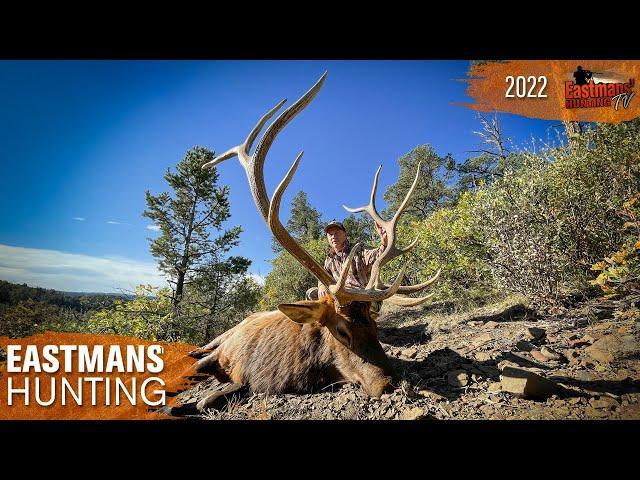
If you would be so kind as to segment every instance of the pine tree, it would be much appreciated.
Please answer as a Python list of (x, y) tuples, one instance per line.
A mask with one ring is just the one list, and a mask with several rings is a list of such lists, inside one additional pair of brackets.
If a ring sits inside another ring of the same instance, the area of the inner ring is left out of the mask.
[(387, 205), (384, 215), (388, 216), (388, 212), (395, 213), (405, 197), (415, 178), (417, 166), (419, 162), (421, 171), (416, 189), (406, 209), (406, 218), (412, 217), (422, 219), (426, 218), (430, 213), (450, 200), (453, 191), (448, 184), (452, 177), (451, 169), (454, 161), (450, 155), (443, 157), (437, 154), (431, 145), (424, 144), (416, 147), (398, 160), (400, 167), (400, 174), (397, 182), (387, 188), (384, 195)]
[[(310, 205), (308, 199), (307, 194), (301, 190), (295, 196), (292, 201), (290, 217), (286, 225), (287, 230), (296, 241), (300, 243), (307, 243), (322, 237), (323, 233), (321, 213)], [(279, 253), (283, 248), (274, 240), (272, 248), (274, 252)]]
[[(194, 147), (188, 151), (183, 159), (178, 163), (175, 174), (168, 170), (164, 177), (173, 193), (164, 192), (156, 196), (147, 191), (146, 198), (147, 208), (142, 215), (152, 220), (160, 228), (161, 235), (156, 239), (149, 238), (151, 253), (158, 260), (160, 269), (168, 278), (173, 290), (173, 304), (176, 308), (183, 299), (186, 286), (192, 283), (196, 286), (204, 281), (206, 275), (213, 271), (225, 271), (236, 276), (245, 273), (250, 264), (248, 259), (240, 257), (227, 257), (227, 253), (239, 243), (239, 237), (242, 230), (240, 226), (233, 227), (220, 233), (224, 222), (230, 217), (230, 208), (228, 198), (229, 190), (228, 186), (217, 186), (218, 174), (216, 169), (202, 170), (201, 166), (214, 158), (214, 152), (202, 147)], [(217, 237), (211, 238), (212, 231), (218, 233)], [(209, 284), (207, 290), (213, 288)]]

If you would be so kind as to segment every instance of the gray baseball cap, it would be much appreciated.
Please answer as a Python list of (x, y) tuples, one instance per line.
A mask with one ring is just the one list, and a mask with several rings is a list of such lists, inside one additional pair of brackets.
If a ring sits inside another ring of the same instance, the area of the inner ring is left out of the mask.
[(346, 232), (346, 230), (343, 224), (342, 223), (335, 220), (333, 220), (327, 224), (324, 229), (325, 233), (332, 227), (337, 227)]

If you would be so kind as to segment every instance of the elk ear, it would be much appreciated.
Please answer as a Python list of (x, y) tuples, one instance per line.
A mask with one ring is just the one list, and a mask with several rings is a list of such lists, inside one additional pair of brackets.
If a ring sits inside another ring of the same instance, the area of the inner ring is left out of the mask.
[(320, 303), (313, 301), (303, 301), (303, 302), (287, 304), (280, 304), (277, 308), (291, 320), (297, 323), (305, 324), (306, 323), (318, 322), (321, 320), (326, 309), (326, 305), (324, 303)]

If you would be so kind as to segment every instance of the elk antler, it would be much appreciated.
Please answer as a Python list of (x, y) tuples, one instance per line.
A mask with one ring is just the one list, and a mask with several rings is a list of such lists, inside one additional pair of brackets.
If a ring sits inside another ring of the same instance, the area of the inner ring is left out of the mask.
[(237, 156), (246, 173), (254, 201), (264, 221), (268, 223), (269, 204), (264, 181), (263, 169), (266, 156), (276, 136), (290, 121), (312, 101), (322, 86), (327, 76), (327, 71), (320, 78), (301, 98), (280, 114), (266, 130), (253, 155), (248, 154), (257, 136), (267, 122), (288, 100), (284, 99), (264, 115), (253, 128), (243, 143), (232, 148), (205, 164), (202, 168), (212, 168), (227, 159)]
[[(421, 165), (419, 161), (415, 178), (406, 195), (392, 219), (388, 222), (382, 219), (375, 206), (375, 199), (379, 176), (382, 166), (380, 165), (375, 173), (369, 204), (362, 207), (352, 208), (342, 205), (349, 213), (367, 212), (373, 220), (385, 230), (388, 239), (386, 248), (375, 261), (371, 269), (371, 275), (366, 288), (371, 289), (391, 288), (390, 286), (381, 282), (380, 277), (381, 268), (391, 260), (411, 250), (417, 243), (418, 237), (406, 247), (402, 249), (395, 246), (397, 223), (416, 187), (419, 178)], [(420, 305), (433, 296), (432, 294), (419, 298), (413, 298), (394, 296), (389, 299), (391, 303), (404, 306)], [(440, 269), (432, 278), (420, 284), (398, 287), (397, 293), (414, 293), (422, 290), (436, 281), (440, 274)]]
[[(326, 286), (328, 291), (334, 298), (338, 306), (345, 305), (352, 301), (380, 301), (391, 298), (399, 291), (404, 272), (403, 267), (393, 284), (379, 288), (373, 288), (381, 282), (370, 283), (365, 289), (347, 288), (346, 281), (353, 257), (361, 246), (357, 245), (351, 251), (346, 265), (341, 273), (340, 279), (336, 282), (330, 274), (300, 245), (296, 242), (286, 230), (279, 219), (279, 212), (282, 196), (293, 176), (304, 152), (299, 153), (286, 175), (274, 192), (272, 199), (268, 200), (265, 187), (263, 167), (269, 149), (278, 133), (301, 111), (312, 101), (322, 86), (327, 76), (326, 71), (316, 83), (297, 101), (277, 117), (264, 133), (253, 155), (249, 152), (257, 136), (266, 123), (282, 106), (287, 100), (282, 101), (262, 117), (251, 131), (243, 143), (228, 150), (203, 166), (202, 168), (212, 168), (227, 159), (237, 156), (246, 173), (254, 201), (262, 217), (278, 242), (299, 262), (322, 283)], [(379, 264), (375, 272), (379, 271)]]

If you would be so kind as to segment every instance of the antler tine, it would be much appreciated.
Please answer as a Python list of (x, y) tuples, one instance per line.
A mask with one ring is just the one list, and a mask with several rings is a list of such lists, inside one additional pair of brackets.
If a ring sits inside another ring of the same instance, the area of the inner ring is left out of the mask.
[[(442, 269), (440, 268), (436, 273), (436, 274), (429, 279), (422, 283), (408, 286), (400, 286), (397, 293), (402, 294), (416, 293), (424, 289), (436, 281), (440, 275)], [(380, 288), (388, 288), (390, 285), (382, 283)]]
[(395, 295), (404, 275), (405, 267), (404, 265), (392, 285), (389, 288), (382, 290), (351, 288), (346, 288), (339, 291), (335, 287), (335, 285), (330, 286), (329, 289), (333, 295), (337, 298), (340, 304), (345, 304), (351, 301), (362, 301), (366, 302), (383, 301)]
[(237, 156), (246, 173), (249, 184), (254, 201), (264, 221), (268, 224), (269, 207), (263, 172), (264, 162), (269, 149), (278, 133), (301, 111), (311, 102), (322, 86), (327, 75), (325, 71), (316, 84), (291, 106), (280, 114), (267, 129), (259, 143), (253, 155), (248, 154), (259, 133), (270, 118), (284, 105), (287, 100), (283, 100), (261, 117), (242, 144), (235, 146), (206, 164), (201, 168), (212, 168), (227, 159)]
[(253, 160), (249, 153), (255, 139), (266, 123), (286, 102), (288, 99), (284, 99), (264, 115), (260, 119), (250, 132), (244, 142), (228, 150), (222, 154), (217, 156), (212, 160), (202, 166), (203, 169), (212, 168), (225, 160), (238, 156), (239, 159), (246, 171), (250, 166), (250, 164)]
[(371, 193), (370, 197), (370, 201), (368, 205), (362, 207), (352, 208), (343, 205), (344, 209), (351, 213), (357, 213), (365, 211), (370, 215), (375, 222), (381, 225), (386, 223), (381, 217), (378, 213), (375, 204), (375, 199), (379, 177), (382, 166), (381, 164), (377, 170), (374, 179)]
[(284, 99), (263, 116), (254, 127), (245, 140), (242, 146), (246, 154), (248, 155), (258, 134), (262, 129), (266, 123), (287, 101), (287, 99)]
[(403, 212), (405, 208), (417, 185), (419, 179), (421, 164), (421, 162), (418, 162), (418, 166), (415, 178), (403, 201), (396, 212), (391, 222), (394, 223), (394, 227), (399, 217)]
[(278, 133), (301, 111), (313, 100), (321, 88), (327, 76), (328, 72), (325, 71), (316, 83), (292, 105), (281, 113), (267, 129), (261, 139), (254, 154), (254, 159), (256, 167), (260, 169), (260, 174), (267, 153)]
[(279, 212), (282, 196), (285, 190), (289, 184), (304, 153), (300, 152), (287, 173), (274, 192), (268, 210), (268, 218), (267, 222), (270, 229), (276, 239), (282, 246), (286, 250), (311, 273), (328, 288), (331, 285), (335, 282), (329, 273), (321, 266), (316, 261), (305, 249), (296, 242), (286, 230), (279, 219)]
[(433, 293), (426, 296), (419, 298), (406, 297), (402, 297), (398, 295), (394, 295), (388, 299), (389, 302), (395, 305), (408, 307), (412, 306), (416, 306), (421, 304), (425, 302), (431, 298), (436, 294)]
[(360, 249), (362, 244), (358, 243), (351, 249), (346, 262), (343, 268), (339, 279), (335, 286), (336, 291), (342, 290), (345, 288), (346, 282), (351, 266), (353, 258)]
[(375, 176), (369, 204), (367, 206), (356, 208), (350, 208), (343, 205), (346, 210), (352, 213), (356, 213), (365, 211), (371, 216), (374, 221), (384, 228), (387, 234), (388, 245), (372, 266), (371, 271), (371, 275), (366, 287), (367, 289), (380, 288), (384, 286), (380, 280), (380, 272), (382, 267), (391, 260), (411, 250), (417, 244), (418, 238), (405, 248), (401, 249), (395, 246), (397, 222), (407, 205), (409, 200), (416, 188), (420, 173), (421, 163), (418, 163), (416, 175), (412, 184), (396, 213), (390, 221), (383, 220), (378, 213), (375, 207), (375, 198), (381, 166), (378, 167)]

